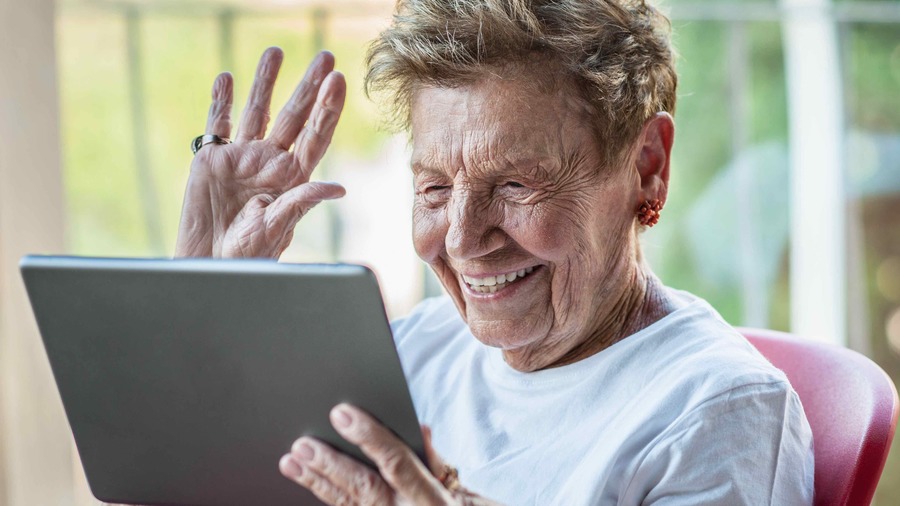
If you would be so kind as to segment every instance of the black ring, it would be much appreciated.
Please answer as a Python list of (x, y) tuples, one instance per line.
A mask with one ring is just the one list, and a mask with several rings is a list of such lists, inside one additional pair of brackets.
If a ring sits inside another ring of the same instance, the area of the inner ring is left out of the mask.
[(224, 138), (214, 134), (204, 134), (193, 139), (191, 143), (191, 149), (193, 154), (195, 154), (205, 145), (213, 143), (218, 145), (222, 145), (231, 143), (230, 139)]

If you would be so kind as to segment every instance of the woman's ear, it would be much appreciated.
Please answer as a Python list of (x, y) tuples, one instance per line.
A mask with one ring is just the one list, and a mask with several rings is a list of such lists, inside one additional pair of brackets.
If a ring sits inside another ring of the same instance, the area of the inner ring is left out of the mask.
[(641, 186), (638, 205), (646, 201), (659, 200), (663, 205), (666, 200), (669, 176), (671, 151), (674, 139), (674, 122), (672, 116), (666, 112), (658, 112), (646, 121), (639, 139), (638, 152), (636, 159), (636, 169), (639, 175)]

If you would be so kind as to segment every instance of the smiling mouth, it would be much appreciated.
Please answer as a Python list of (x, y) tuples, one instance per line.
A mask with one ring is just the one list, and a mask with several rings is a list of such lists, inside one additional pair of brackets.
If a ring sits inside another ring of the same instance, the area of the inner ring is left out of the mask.
[(530, 267), (504, 274), (482, 278), (476, 278), (462, 275), (463, 280), (473, 292), (480, 293), (495, 293), (527, 276), (534, 271), (535, 267)]

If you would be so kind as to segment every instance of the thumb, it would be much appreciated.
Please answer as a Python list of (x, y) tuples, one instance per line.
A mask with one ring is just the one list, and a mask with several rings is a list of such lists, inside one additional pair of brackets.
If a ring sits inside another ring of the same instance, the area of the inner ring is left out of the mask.
[(300, 219), (311, 209), (324, 200), (330, 200), (340, 198), (346, 194), (346, 190), (342, 185), (332, 182), (317, 182), (305, 183), (297, 186), (282, 194), (266, 208), (266, 221), (268, 229), (281, 232), (293, 228)]

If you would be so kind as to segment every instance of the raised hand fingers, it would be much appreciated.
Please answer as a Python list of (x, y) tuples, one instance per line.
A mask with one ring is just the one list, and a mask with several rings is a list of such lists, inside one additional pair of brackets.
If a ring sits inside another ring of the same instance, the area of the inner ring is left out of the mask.
[(350, 442), (359, 446), (363, 453), (375, 463), (384, 480), (400, 495), (417, 505), (446, 504), (450, 494), (429, 471), (408, 446), (407, 446), (392, 432), (366, 413), (350, 405), (342, 404), (334, 408), (330, 414), (332, 424), (341, 436)]
[(295, 154), (304, 178), (307, 179), (324, 154), (331, 141), (336, 126), (343, 108), (346, 94), (346, 83), (343, 75), (338, 72), (331, 72), (324, 80), (319, 90), (315, 105), (306, 124), (300, 132), (295, 144)]
[(301, 218), (312, 208), (324, 200), (336, 199), (344, 196), (346, 192), (343, 186), (336, 183), (316, 181), (302, 184), (284, 193), (268, 206), (266, 210), (266, 228), (276, 234), (280, 234), (292, 229)]
[(260, 59), (253, 84), (251, 88), (248, 100), (242, 116), (236, 142), (243, 142), (260, 139), (264, 137), (269, 118), (269, 113), (273, 89), (283, 58), (283, 52), (277, 47), (267, 48)]
[(334, 69), (334, 56), (328, 51), (319, 53), (310, 65), (304, 77), (294, 91), (292, 95), (279, 114), (269, 137), (283, 149), (289, 149), (308, 118), (324, 78)]
[(233, 79), (230, 73), (225, 72), (218, 75), (214, 82), (212, 93), (212, 101), (209, 110), (205, 133), (210, 134), (217, 135), (224, 138), (230, 137), (231, 130), (232, 126), (231, 121), (231, 114), (233, 99)]

